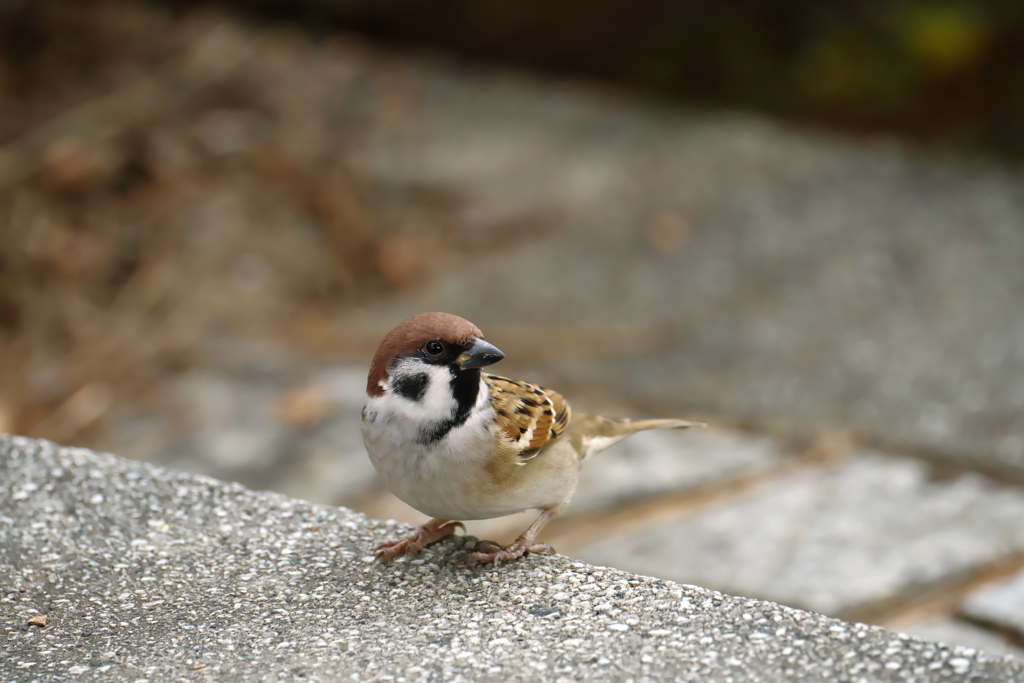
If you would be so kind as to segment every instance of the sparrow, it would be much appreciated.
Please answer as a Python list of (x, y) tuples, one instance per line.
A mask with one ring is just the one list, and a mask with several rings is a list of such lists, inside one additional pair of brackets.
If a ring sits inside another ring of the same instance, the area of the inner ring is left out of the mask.
[(552, 546), (535, 541), (545, 524), (565, 510), (573, 495), (584, 460), (635, 433), (649, 429), (697, 427), (704, 424), (678, 419), (623, 419), (573, 414), (567, 401), (555, 391), (527, 382), (505, 378), (481, 371), (505, 357), (499, 349), (484, 339), (481, 330), (469, 321), (449, 313), (429, 312), (405, 320), (384, 337), (371, 362), (366, 387), (367, 399), (362, 412), (361, 431), (370, 460), (388, 488), (404, 502), (432, 518), (405, 538), (384, 543), (375, 550), (378, 561), (416, 552), (464, 527), (459, 520), (489, 519), (536, 508), (541, 514), (515, 541), (505, 546), (482, 540), (460, 563), (472, 565), (510, 561), (529, 553), (554, 553)]

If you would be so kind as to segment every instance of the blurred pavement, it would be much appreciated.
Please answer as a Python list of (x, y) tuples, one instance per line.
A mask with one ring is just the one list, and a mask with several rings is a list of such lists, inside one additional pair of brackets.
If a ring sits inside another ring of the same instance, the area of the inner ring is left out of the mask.
[[(172, 282), (201, 321), (188, 335), (187, 363), (169, 351), (158, 376), (120, 372), (137, 380), (132, 399), (114, 403), (94, 446), (132, 457), (407, 521), (418, 519), (376, 484), (357, 435), (364, 371), (377, 340), (404, 316), (424, 310), (445, 310), (471, 318), (508, 355), (499, 370), (562, 390), (577, 409), (706, 418), (712, 431), (639, 437), (591, 463), (576, 506), (546, 537), (571, 556), (899, 628), (937, 629), (995, 651), (1021, 652), (1024, 630), (982, 596), (1024, 569), (1024, 255), (1024, 176), (994, 163), (924, 153), (888, 139), (844, 139), (790, 130), (759, 118), (669, 108), (593, 86), (456, 66), (439, 58), (379, 53), (344, 38), (321, 43), (294, 31), (261, 29), (207, 15), (215, 30), (184, 46), (174, 68), (140, 67), (146, 76), (125, 89), (133, 106), (119, 108), (117, 91), (0, 149), (0, 188), (38, 179), (67, 191), (78, 162), (98, 178), (89, 156), (146, 135), (150, 181), (177, 189), (160, 203), (171, 235), (186, 234), (183, 264), (211, 253), (203, 279), (166, 261), (133, 294), (159, 316), (161, 282)], [(82, 362), (81, 376), (109, 377), (108, 363), (167, 339), (164, 331), (94, 323), (91, 331), (124, 342)], [(508, 537), (526, 523), (524, 517), (470, 527), (474, 533)], [(88, 153), (63, 157), (42, 142), (69, 137)], [(100, 415), (87, 396), (57, 415)], [(76, 134), (79, 121), (105, 121), (102, 134)], [(48, 371), (32, 373), (26, 386), (47, 386)], [(173, 24), (166, 29), (196, 32), (197, 21)]]

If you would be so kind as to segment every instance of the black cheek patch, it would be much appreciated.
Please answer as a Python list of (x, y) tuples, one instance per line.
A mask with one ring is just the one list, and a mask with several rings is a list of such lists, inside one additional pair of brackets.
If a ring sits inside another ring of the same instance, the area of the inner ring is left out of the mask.
[(424, 373), (400, 376), (392, 381), (392, 387), (397, 394), (414, 402), (419, 402), (423, 397), (426, 391), (429, 381), (429, 377)]

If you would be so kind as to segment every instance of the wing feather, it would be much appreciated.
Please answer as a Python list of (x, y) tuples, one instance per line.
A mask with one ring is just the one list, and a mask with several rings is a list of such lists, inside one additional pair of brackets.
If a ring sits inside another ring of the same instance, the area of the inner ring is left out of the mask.
[(483, 377), (490, 390), (492, 403), (497, 414), (499, 434), (511, 445), (517, 449), (523, 461), (534, 457), (564, 433), (571, 419), (571, 411), (565, 399), (558, 393), (530, 383), (484, 373)]

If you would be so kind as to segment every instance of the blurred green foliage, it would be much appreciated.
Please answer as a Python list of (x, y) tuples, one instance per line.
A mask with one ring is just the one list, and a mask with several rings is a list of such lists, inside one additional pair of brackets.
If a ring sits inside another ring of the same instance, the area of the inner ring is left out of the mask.
[[(760, 111), (796, 121), (851, 130), (894, 131), (964, 149), (983, 150), (1017, 158), (1024, 157), (1024, 0), (848, 0), (840, 3), (809, 0), (449, 0), (149, 0), (182, 8), (216, 3), (229, 5), (273, 21), (296, 21), (315, 32), (348, 31), (400, 46), (435, 46), (473, 61), (487, 61), (613, 82), (688, 103), (709, 103)], [(50, 0), (0, 0), (0, 41), (32, 43), (32, 32), (31, 7)]]
[[(343, 28), (395, 43), (439, 46), (468, 57), (608, 80), (689, 101), (709, 102), (763, 111), (793, 119), (857, 129), (894, 130), (960, 147), (983, 148), (1003, 155), (1024, 156), (1024, 3), (1020, 0), (849, 0), (845, 2), (744, 0), (354, 0), (226, 0), (274, 19), (293, 18), (319, 28)], [(195, 4), (201, 0), (166, 0), (181, 4)]]

